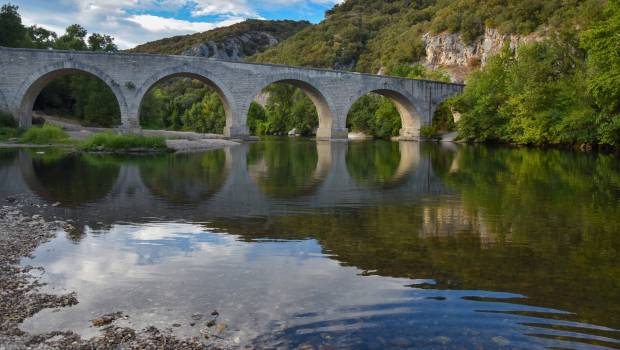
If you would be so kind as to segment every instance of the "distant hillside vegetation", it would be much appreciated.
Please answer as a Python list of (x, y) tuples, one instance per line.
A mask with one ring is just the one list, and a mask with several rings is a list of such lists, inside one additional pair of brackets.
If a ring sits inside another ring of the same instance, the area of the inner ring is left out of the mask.
[[(478, 39), (481, 43), (487, 29), (494, 29), (501, 35), (523, 36), (539, 30), (554, 30), (565, 26), (580, 27), (601, 16), (606, 0), (384, 0), (347, 0), (326, 13), (326, 19), (318, 25), (310, 26), (277, 45), (249, 59), (254, 61), (351, 70), (374, 73), (383, 68), (401, 64), (426, 63), (428, 37), (423, 37), (428, 32), (431, 36), (443, 33), (456, 33), (463, 51)], [(470, 50), (477, 50), (474, 44)]]
[(308, 21), (291, 21), (287, 20), (277, 21), (248, 20), (229, 26), (194, 34), (167, 38), (140, 45), (128, 51), (133, 52), (213, 57), (223, 59), (241, 60), (245, 57), (259, 53), (276, 44), (305, 28), (311, 25)]

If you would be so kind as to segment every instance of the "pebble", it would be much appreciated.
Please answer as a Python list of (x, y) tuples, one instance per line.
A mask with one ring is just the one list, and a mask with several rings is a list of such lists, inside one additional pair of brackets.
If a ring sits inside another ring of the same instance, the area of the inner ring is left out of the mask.
[(500, 336), (496, 336), (492, 338), (492, 340), (493, 342), (501, 346), (506, 346), (510, 344), (510, 342), (507, 338)]
[(403, 348), (411, 346), (412, 342), (408, 339), (404, 337), (398, 337), (391, 340), (390, 339), (390, 344), (392, 344), (394, 346)]
[(171, 334), (163, 333), (153, 326), (140, 331), (114, 326), (114, 320), (128, 317), (119, 312), (102, 316), (93, 320), (93, 324), (102, 329), (103, 335), (88, 339), (83, 339), (75, 333), (66, 331), (62, 332), (58, 331), (40, 335), (36, 335), (25, 333), (19, 329), (19, 325), (26, 319), (44, 309), (60, 310), (78, 303), (77, 295), (73, 293), (61, 295), (44, 294), (37, 290), (42, 284), (36, 276), (28, 272), (35, 269), (44, 273), (43, 269), (32, 267), (23, 268), (19, 264), (22, 257), (31, 255), (38, 246), (54, 238), (59, 230), (64, 229), (68, 231), (76, 229), (71, 224), (61, 221), (47, 221), (39, 214), (26, 216), (19, 209), (24, 205), (12, 197), (6, 197), (6, 201), (13, 204), (0, 207), (0, 272), (0, 297), (0, 349), (27, 349), (178, 349), (189, 350), (214, 348), (204, 341), (210, 337), (206, 334), (200, 339), (196, 338), (180, 339)]
[(96, 327), (100, 327), (108, 325), (112, 323), (116, 320), (124, 316), (122, 312), (116, 312), (110, 314), (104, 315), (90, 321), (92, 325)]
[(438, 343), (443, 345), (447, 345), (451, 343), (451, 339), (449, 337), (443, 336), (439, 336), (432, 339), (433, 342)]

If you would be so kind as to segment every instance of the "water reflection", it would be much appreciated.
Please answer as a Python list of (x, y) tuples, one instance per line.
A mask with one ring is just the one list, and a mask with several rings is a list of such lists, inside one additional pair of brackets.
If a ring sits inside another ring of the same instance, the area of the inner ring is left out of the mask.
[[(189, 325), (191, 314), (218, 309), (229, 326), (226, 336), (245, 344), (291, 348), (305, 345), (362, 348), (584, 348), (620, 348), (620, 278), (620, 163), (614, 155), (569, 153), (561, 151), (479, 147), (449, 147), (413, 143), (359, 144), (276, 141), (201, 155), (164, 157), (152, 161), (116, 160), (120, 173), (102, 203), (63, 209), (63, 216), (82, 218), (85, 234), (78, 245), (62, 237), (40, 248), (33, 263), (45, 266), (51, 287), (77, 291), (81, 302), (76, 308), (40, 313), (23, 326), (30, 330), (44, 330), (60, 326), (88, 334), (88, 319), (96, 314), (125, 310), (136, 328), (152, 323), (163, 328), (181, 322), (180, 334), (196, 335), (197, 329)], [(12, 162), (0, 161), (0, 172), (13, 182), (0, 184), (0, 196), (30, 188), (30, 179), (19, 185), (21, 163), (33, 154), (20, 153)], [(45, 163), (29, 175), (46, 177)]]
[(159, 156), (140, 160), (139, 165), (141, 177), (144, 183), (154, 195), (165, 199), (172, 203), (199, 203), (205, 201), (220, 190), (227, 177), (226, 154), (224, 150), (217, 150), (202, 154), (187, 154)]
[[(46, 280), (55, 292), (77, 290), (81, 303), (69, 309), (45, 311), (26, 321), (21, 329), (41, 332), (56, 329), (74, 329), (86, 336), (96, 335), (97, 331), (87, 325), (90, 318), (113, 310), (122, 310), (132, 316), (120, 324), (137, 328), (150, 324), (167, 329), (173, 324), (182, 324), (174, 331), (183, 336), (197, 336), (200, 325), (191, 325), (194, 313), (208, 314), (216, 308), (222, 316), (221, 322), (230, 326), (222, 336), (238, 341), (239, 345), (252, 344), (262, 347), (296, 348), (308, 343), (319, 346), (345, 348), (455, 347), (461, 344), (468, 348), (488, 348), (527, 349), (540, 347), (589, 348), (588, 344), (618, 346), (618, 333), (611, 329), (579, 322), (571, 315), (553, 308), (531, 306), (527, 297), (520, 294), (467, 289), (459, 283), (445, 284), (449, 277), (436, 272), (430, 273), (435, 279), (384, 277), (386, 270), (362, 270), (358, 267), (338, 264), (346, 252), (355, 254), (355, 241), (342, 244), (343, 250), (335, 250), (324, 241), (311, 239), (289, 240), (260, 238), (248, 240), (200, 225), (162, 223), (139, 225), (115, 225), (107, 231), (91, 231), (80, 245), (72, 244), (62, 238), (43, 246), (37, 251), (35, 263), (46, 266)], [(424, 277), (427, 272), (401, 257), (396, 263), (408, 263), (408, 273)], [(442, 260), (431, 259), (416, 262), (440, 271), (445, 265)], [(379, 268), (382, 260), (365, 253), (364, 266)], [(438, 243), (434, 253), (447, 254), (448, 247)], [(477, 263), (466, 271), (470, 273), (482, 265)]]
[[(350, 143), (346, 159), (347, 168), (352, 177), (361, 185), (370, 186), (381, 186), (389, 182), (397, 174), (401, 157), (398, 143), (385, 141), (361, 141)], [(412, 145), (414, 143), (406, 143)]]
[(63, 150), (51, 150), (39, 151), (30, 150), (19, 153), (19, 162), (23, 177), (31, 190), (41, 197), (52, 203), (58, 202), (64, 206), (78, 206), (101, 201), (111, 190), (119, 174), (119, 165), (111, 162), (105, 157), (84, 154), (70, 153)]
[[(248, 172), (262, 192), (268, 195), (276, 197), (293, 197), (313, 192), (315, 188), (329, 171), (323, 167), (325, 157), (330, 158), (329, 149), (325, 149), (325, 143), (316, 143), (309, 140), (283, 139), (269, 139), (264, 142), (252, 144), (247, 154)], [(316, 150), (320, 147), (320, 152)]]

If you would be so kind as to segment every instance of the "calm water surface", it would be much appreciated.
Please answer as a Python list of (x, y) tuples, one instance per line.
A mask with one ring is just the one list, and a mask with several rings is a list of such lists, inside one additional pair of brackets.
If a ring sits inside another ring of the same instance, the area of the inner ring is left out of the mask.
[(182, 336), (198, 336), (205, 320), (191, 326), (193, 314), (219, 310), (223, 338), (242, 347), (315, 348), (586, 349), (620, 349), (620, 161), (615, 155), (583, 154), (559, 151), (380, 142), (318, 143), (306, 140), (278, 139), (200, 154), (129, 157), (75, 155), (57, 151), (0, 151), (0, 194), (32, 198), (33, 205), (42, 207), (47, 216), (73, 220), (75, 229), (38, 248), (35, 258), (22, 263), (45, 267), (46, 290), (57, 293), (77, 291), (80, 304), (70, 308), (43, 311), (24, 323), (22, 329), (32, 332), (71, 329), (87, 337), (99, 334), (88, 321), (107, 312), (123, 311), (131, 317), (118, 323), (140, 329), (150, 324)]

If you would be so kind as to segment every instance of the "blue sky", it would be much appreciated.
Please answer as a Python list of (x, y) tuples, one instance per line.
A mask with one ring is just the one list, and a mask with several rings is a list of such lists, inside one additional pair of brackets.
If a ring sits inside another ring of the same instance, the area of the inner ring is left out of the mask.
[(112, 35), (121, 49), (126, 49), (145, 42), (165, 37), (203, 31), (240, 22), (248, 18), (308, 20), (317, 23), (323, 19), (325, 10), (344, 0), (12, 0), (11, 3), (19, 6), (23, 21), (27, 25), (37, 24), (61, 34), (68, 25), (78, 23), (84, 26), (88, 31)]

